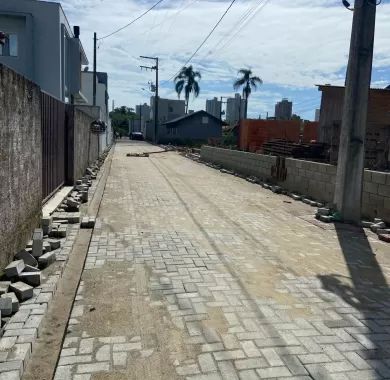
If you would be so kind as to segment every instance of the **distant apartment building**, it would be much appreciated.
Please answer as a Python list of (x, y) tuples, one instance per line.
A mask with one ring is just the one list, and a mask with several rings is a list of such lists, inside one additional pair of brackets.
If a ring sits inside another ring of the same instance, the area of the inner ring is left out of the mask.
[[(158, 98), (158, 125), (162, 124), (185, 115), (185, 101), (183, 100)], [(150, 122), (145, 124), (145, 129), (143, 133), (145, 138), (149, 140), (154, 140), (154, 122), (155, 102), (155, 98), (153, 95), (150, 100)]]
[(320, 109), (316, 109), (315, 112), (315, 121), (318, 122), (319, 122), (320, 118)]
[(282, 101), (278, 102), (275, 106), (275, 119), (278, 120), (291, 120), (292, 114), (292, 102), (287, 99), (283, 99)]
[[(185, 101), (183, 100), (171, 99), (167, 99), (159, 98), (158, 105), (158, 118), (159, 124), (166, 122), (185, 115)], [(150, 100), (150, 119), (154, 121), (154, 113), (155, 109), (154, 106), (155, 102), (155, 98), (153, 95)]]
[(214, 97), (214, 98), (210, 100), (206, 100), (206, 112), (207, 112), (217, 118), (221, 119), (221, 115), (222, 107), (221, 109), (222, 104), (220, 100), (217, 99), (219, 98)]
[(245, 100), (241, 98), (240, 94), (235, 94), (235, 98), (228, 98), (227, 100), (226, 111), (226, 121), (229, 125), (233, 125), (237, 124), (239, 120), (244, 118), (245, 116)]
[(0, 31), (5, 34), (5, 43), (0, 46), (0, 62), (8, 66), (36, 83), (47, 93), (65, 102), (84, 102), (85, 98), (82, 92), (81, 73), (82, 65), (87, 65), (88, 61), (79, 37), (80, 28), (76, 27), (72, 29), (60, 4), (59, 3), (33, 0), (0, 0)]
[(145, 124), (149, 122), (151, 117), (150, 112), (151, 114), (151, 109), (149, 105), (145, 103), (140, 105), (136, 105), (135, 111), (136, 113), (136, 120), (134, 120), (134, 131), (137, 132), (141, 132), (145, 130)]

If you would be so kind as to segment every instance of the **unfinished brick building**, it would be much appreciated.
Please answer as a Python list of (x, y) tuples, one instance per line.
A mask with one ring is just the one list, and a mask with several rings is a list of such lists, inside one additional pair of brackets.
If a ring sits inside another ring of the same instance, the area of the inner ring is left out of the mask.
[[(366, 153), (365, 160), (365, 165), (367, 168), (381, 170), (389, 168), (390, 128), (390, 89), (371, 89), (369, 95), (368, 113), (367, 128), (365, 146)], [(319, 141), (330, 145), (330, 163), (336, 164), (338, 155), (340, 131), (341, 126), (345, 88), (341, 86), (319, 85), (318, 88), (322, 93), (321, 107), (319, 125)]]

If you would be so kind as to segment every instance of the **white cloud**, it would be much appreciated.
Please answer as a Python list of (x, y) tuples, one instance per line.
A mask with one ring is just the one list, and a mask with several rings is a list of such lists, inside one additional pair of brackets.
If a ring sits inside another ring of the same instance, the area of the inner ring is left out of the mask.
[[(311, 88), (317, 83), (344, 83), (343, 74), (347, 61), (352, 20), (352, 14), (341, 5), (341, 1), (319, 0), (270, 0), (240, 32), (235, 34), (242, 23), (237, 23), (245, 13), (263, 0), (237, 1), (216, 32), (191, 63), (202, 72), (201, 95), (190, 107), (203, 108), (205, 98), (233, 94), (232, 83), (240, 67), (251, 67), (255, 74), (261, 76), (266, 84), (278, 86), (278, 91), (268, 92), (261, 90), (253, 95), (248, 110), (254, 114), (270, 109), (276, 100), (283, 96), (280, 85), (289, 88)], [(159, 7), (130, 27), (99, 43), (98, 58), (98, 69), (109, 73), (110, 95), (117, 105), (133, 105), (148, 100), (149, 95), (140, 89), (147, 86), (148, 80), (154, 80), (154, 73), (139, 70), (139, 65), (149, 63), (138, 59), (139, 55), (155, 55), (161, 58), (160, 64), (161, 96), (174, 96), (173, 87), (167, 88), (165, 81), (176, 72), (201, 42), (226, 8), (229, 1), (191, 0), (165, 0), (170, 7)], [(103, 36), (122, 26), (148, 8), (155, 1), (117, 0), (67, 0), (61, 3), (71, 23), (80, 25), (83, 44), (92, 63), (92, 37), (94, 31)], [(374, 66), (384, 69), (388, 78), (390, 62), (390, 29), (387, 24), (390, 17), (390, 5), (388, 1), (378, 7)]]

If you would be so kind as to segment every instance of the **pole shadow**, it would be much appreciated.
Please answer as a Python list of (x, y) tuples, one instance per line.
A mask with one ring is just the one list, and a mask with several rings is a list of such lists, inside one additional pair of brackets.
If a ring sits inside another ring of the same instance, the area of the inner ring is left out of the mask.
[(348, 277), (337, 274), (319, 275), (318, 277), (322, 284), (324, 289), (335, 294), (352, 307), (358, 311), (357, 318), (347, 314), (338, 326), (347, 328), (355, 339), (361, 343), (364, 348), (356, 352), (364, 359), (379, 361), (380, 365), (375, 367), (379, 372), (377, 378), (382, 379), (384, 374), (380, 367), (387, 368), (386, 363), (390, 357), (390, 334), (389, 327), (385, 325), (390, 323), (390, 316), (389, 307), (390, 295), (388, 283), (381, 267), (377, 260), (363, 228), (335, 222), (335, 228), (338, 239), (350, 276)]

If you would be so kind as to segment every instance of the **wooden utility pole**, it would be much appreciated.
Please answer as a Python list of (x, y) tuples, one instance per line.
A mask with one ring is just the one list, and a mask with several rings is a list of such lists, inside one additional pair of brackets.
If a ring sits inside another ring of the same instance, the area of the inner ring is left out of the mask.
[(154, 141), (156, 145), (158, 142), (158, 101), (159, 79), (158, 75), (159, 67), (159, 58), (157, 57), (140, 56), (140, 58), (148, 59), (153, 60), (155, 61), (155, 65), (150, 67), (141, 65), (141, 69), (151, 70), (156, 72), (156, 86), (155, 91), (154, 110)]
[(355, 3), (346, 82), (340, 139), (336, 182), (334, 202), (341, 217), (344, 221), (359, 223), (361, 216), (361, 205), (364, 163), (368, 100), (371, 78), (375, 28), (376, 6), (375, 0), (356, 0)]
[(94, 47), (93, 66), (93, 106), (96, 106), (96, 85), (97, 73), (96, 68), (97, 70), (97, 65), (96, 63), (97, 59), (96, 54), (97, 56), (97, 34), (95, 31), (94, 36)]

